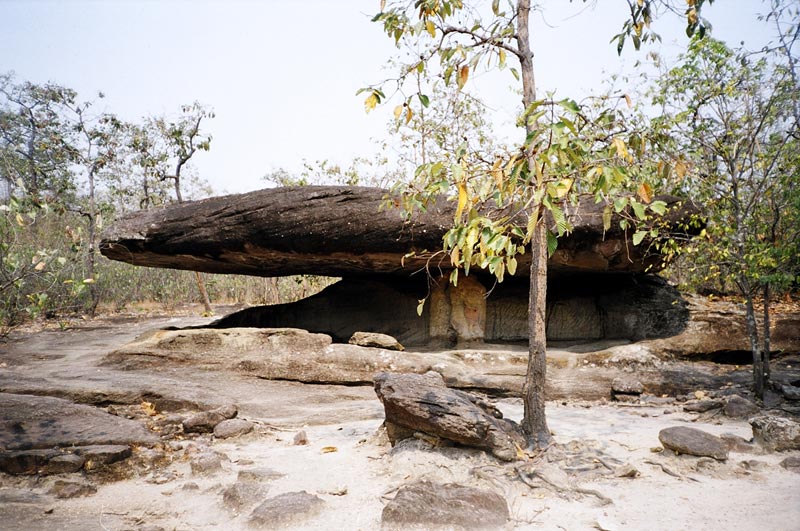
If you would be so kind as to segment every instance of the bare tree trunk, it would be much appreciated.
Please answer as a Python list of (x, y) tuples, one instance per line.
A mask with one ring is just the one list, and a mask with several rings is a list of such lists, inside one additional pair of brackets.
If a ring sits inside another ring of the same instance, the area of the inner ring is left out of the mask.
[(746, 309), (746, 321), (747, 331), (751, 349), (753, 361), (753, 375), (754, 393), (759, 399), (763, 399), (764, 389), (764, 373), (762, 357), (758, 342), (758, 333), (755, 316), (752, 293), (747, 292), (745, 305)]
[[(544, 392), (546, 372), (546, 323), (545, 316), (547, 273), (547, 236), (540, 205), (535, 205), (533, 215), (538, 215), (539, 222), (536, 226), (531, 242), (532, 263), (530, 270), (530, 284), (528, 317), (529, 339), (529, 357), (525, 381), (523, 387), (523, 396), (524, 410), (522, 426), (527, 438), (529, 449), (544, 448), (550, 444), (552, 438), (546, 422)], [(520, 0), (517, 7), (517, 39), (523, 90), (523, 108), (527, 109), (529, 105), (535, 101), (536, 89), (533, 66), (533, 54), (530, 47), (529, 26), (530, 0)], [(531, 171), (534, 163), (532, 153), (529, 148), (526, 154)], [(530, 134), (537, 125), (526, 122), (526, 134)]]
[(766, 383), (771, 379), (770, 356), (771, 349), (770, 314), (770, 293), (769, 284), (765, 283), (763, 287), (763, 300), (764, 308), (763, 310), (764, 336), (762, 357), (763, 363), (763, 377)]
[(210, 303), (210, 299), (204, 282), (200, 272), (195, 271), (195, 276), (197, 285), (200, 293), (204, 307), (205, 314), (209, 315), (213, 315), (213, 310)]

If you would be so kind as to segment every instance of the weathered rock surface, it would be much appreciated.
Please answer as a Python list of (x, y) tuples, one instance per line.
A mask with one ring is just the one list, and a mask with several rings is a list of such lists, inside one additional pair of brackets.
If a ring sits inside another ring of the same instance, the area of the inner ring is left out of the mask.
[(234, 418), (232, 419), (223, 420), (214, 427), (213, 432), (216, 438), (224, 439), (236, 437), (246, 434), (252, 431), (254, 427), (253, 423), (247, 420)]
[(247, 481), (240, 479), (236, 482), (223, 490), (222, 495), (222, 502), (225, 507), (230, 510), (237, 513), (241, 511), (245, 508), (254, 506), (257, 502), (261, 500), (270, 488), (255, 481)]
[(501, 496), (493, 491), (455, 484), (439, 484), (425, 481), (401, 487), (394, 498), (385, 505), (382, 514), (382, 523), (390, 528), (397, 527), (419, 526), (423, 528), (455, 527), (461, 529), (501, 529), (509, 520), (509, 512), (506, 500)]
[(769, 451), (777, 451), (800, 450), (800, 423), (788, 418), (764, 415), (750, 419), (750, 423), (753, 430), (754, 438), (759, 444)]
[(195, 414), (183, 420), (182, 424), (184, 432), (191, 433), (208, 433), (213, 432), (216, 426), (225, 420), (234, 418), (239, 413), (235, 405), (227, 405), (210, 411), (200, 412)]
[(800, 456), (791, 456), (786, 458), (780, 462), (780, 466), (787, 470), (795, 472), (800, 474)]
[(659, 439), (664, 447), (677, 453), (705, 457), (711, 457), (715, 459), (723, 461), (727, 459), (728, 455), (728, 451), (726, 445), (720, 438), (698, 429), (684, 426), (678, 426), (663, 429), (659, 433)]
[(757, 414), (760, 410), (756, 404), (749, 400), (738, 395), (731, 395), (727, 400), (722, 410), (725, 415), (732, 418), (745, 418)]
[(380, 348), (388, 350), (394, 350), (401, 351), (405, 350), (402, 344), (399, 343), (397, 339), (387, 334), (372, 332), (355, 332), (350, 338), (348, 343), (360, 346), (369, 347)]
[(249, 521), (251, 526), (267, 529), (273, 529), (291, 524), (297, 524), (319, 515), (325, 506), (325, 502), (317, 496), (303, 491), (286, 493), (267, 499), (252, 511)]
[(385, 409), (387, 431), (392, 441), (419, 432), (463, 445), (487, 450), (498, 458), (509, 461), (517, 458), (518, 448), (525, 448), (525, 440), (518, 425), (504, 418), (498, 410), (474, 396), (457, 390), (447, 388), (440, 374), (430, 372), (425, 374), (406, 374), (380, 373), (375, 376), (375, 390)]
[(112, 444), (130, 445), (128, 444), (151, 445), (158, 442), (158, 438), (151, 433), (142, 425), (134, 421), (109, 414), (103, 410), (57, 398), (7, 393), (0, 393), (0, 448), (11, 450)]
[(61, 480), (57, 480), (51, 488), (49, 492), (57, 498), (62, 499), (89, 496), (97, 492), (97, 488), (91, 484), (80, 482)]
[[(242, 194), (217, 197), (134, 213), (123, 218), (103, 234), (100, 249), (106, 257), (138, 265), (264, 276), (303, 274), (349, 276), (380, 273), (408, 275), (426, 265), (427, 256), (402, 259), (409, 252), (435, 251), (441, 248), (441, 239), (451, 224), (455, 203), (440, 201), (406, 223), (398, 209), (379, 209), (387, 190), (361, 187), (306, 186), (268, 189)], [(610, 231), (603, 231), (602, 206), (588, 198), (568, 214), (574, 226), (573, 232), (562, 240), (549, 262), (552, 270), (645, 271), (647, 266), (660, 266), (659, 256), (643, 256), (646, 246), (626, 245), (627, 235), (614, 222)], [(667, 218), (674, 222), (698, 211), (692, 206), (680, 204), (676, 198), (662, 197), (671, 207)], [(522, 255), (518, 272), (525, 277), (529, 255)]]
[(217, 452), (206, 450), (195, 455), (191, 458), (190, 465), (193, 474), (200, 475), (207, 475), (222, 471), (222, 466), (223, 456)]

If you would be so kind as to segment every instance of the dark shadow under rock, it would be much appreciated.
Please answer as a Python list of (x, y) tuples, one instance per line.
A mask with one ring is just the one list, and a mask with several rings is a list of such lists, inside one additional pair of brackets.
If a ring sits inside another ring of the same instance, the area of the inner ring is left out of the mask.
[(493, 491), (454, 484), (438, 484), (426, 481), (420, 482), (400, 488), (395, 497), (383, 508), (382, 519), (384, 526), (392, 527), (419, 526), (423, 528), (454, 527), (469, 529), (498, 529), (505, 525), (509, 518), (509, 511), (506, 499)]
[(501, 459), (508, 461), (516, 459), (521, 448), (525, 446), (525, 439), (518, 425), (512, 421), (505, 419), (497, 409), (473, 395), (446, 387), (443, 378), (437, 373), (429, 372), (425, 374), (378, 373), (375, 377), (375, 391), (384, 406), (388, 434), (392, 442), (418, 432), (459, 444), (486, 450)]

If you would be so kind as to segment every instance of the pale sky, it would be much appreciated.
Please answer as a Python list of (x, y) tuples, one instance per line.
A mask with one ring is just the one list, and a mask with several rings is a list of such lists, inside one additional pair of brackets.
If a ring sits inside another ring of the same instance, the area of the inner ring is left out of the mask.
[[(303, 160), (327, 159), (343, 164), (356, 155), (369, 156), (377, 151), (376, 138), (386, 138), (386, 124), (396, 101), (365, 115), (362, 96), (355, 97), (356, 89), (391, 76), (384, 67), (397, 49), (370, 18), (379, 10), (379, 0), (246, 1), (242, 0), (105, 0), (0, 0), (0, 72), (15, 71), (17, 81), (54, 82), (74, 89), (87, 100), (99, 91), (105, 92), (104, 109), (130, 120), (161, 113), (176, 113), (182, 104), (199, 101), (214, 108), (217, 116), (205, 127), (213, 136), (211, 152), (196, 155), (195, 170), (219, 192), (241, 192), (265, 187), (262, 175), (280, 167), (298, 171)], [(599, 7), (588, 7), (580, 1), (552, 0), (541, 2), (545, 14), (531, 17), (537, 81), (541, 89), (577, 99), (601, 88), (609, 72), (617, 72), (645, 56), (627, 49), (620, 60), (609, 40), (621, 28), (626, 8), (625, 0), (599, 0)], [(714, 25), (714, 36), (734, 45), (743, 40), (749, 48), (759, 48), (769, 40), (772, 31), (754, 16), (766, 8), (760, 0), (719, 0), (705, 13)], [(497, 111), (495, 119), (501, 131), (510, 131), (518, 98), (507, 89), (515, 80), (506, 72), (501, 80), (477, 75), (467, 85)], [(661, 54), (674, 57), (687, 43), (682, 24), (673, 17), (659, 18), (655, 29), (665, 38)]]

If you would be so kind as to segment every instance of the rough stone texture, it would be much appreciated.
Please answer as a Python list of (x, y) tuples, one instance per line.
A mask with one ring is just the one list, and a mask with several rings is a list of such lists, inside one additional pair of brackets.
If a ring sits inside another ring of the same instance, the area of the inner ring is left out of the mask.
[(659, 440), (665, 448), (672, 450), (677, 453), (690, 455), (711, 457), (718, 460), (726, 460), (728, 456), (728, 451), (726, 445), (720, 438), (695, 428), (680, 426), (662, 429), (659, 433)]
[(250, 516), (249, 522), (251, 526), (268, 529), (272, 529), (291, 524), (298, 524), (320, 514), (326, 504), (321, 498), (303, 491), (285, 493), (268, 499), (254, 509)]
[(126, 445), (94, 445), (79, 447), (74, 449), (75, 453), (85, 459), (84, 469), (89, 470), (95, 470), (104, 466), (110, 464), (126, 459), (131, 456), (132, 452), (131, 447)]
[(784, 397), (788, 400), (796, 401), (800, 401), (800, 388), (792, 385), (781, 385), (781, 391)]
[(381, 349), (401, 351), (406, 350), (401, 343), (395, 338), (387, 334), (372, 332), (355, 332), (350, 338), (347, 343), (351, 344), (366, 347), (383, 348)]
[(237, 513), (245, 508), (254, 506), (268, 492), (268, 486), (266, 486), (254, 481), (243, 481), (240, 479), (236, 482), (223, 490), (222, 495), (222, 503), (228, 509)]
[(240, 470), (237, 475), (237, 480), (241, 482), (256, 482), (273, 481), (286, 476), (282, 473), (270, 468), (264, 467), (257, 467), (259, 468), (246, 469)]
[(73, 473), (81, 470), (85, 464), (86, 458), (82, 456), (73, 454), (64, 454), (62, 455), (54, 456), (40, 469), (39, 473), (42, 475), (47, 475)]
[(786, 458), (780, 462), (780, 466), (787, 470), (795, 472), (800, 474), (800, 456), (791, 456)]
[(448, 279), (444, 278), (439, 279), (434, 290), (437, 296), (431, 296), (430, 323), (430, 339), (436, 342), (452, 343), (453, 338), (458, 342), (464, 343), (483, 341), (486, 336), (486, 314), (487, 310), (486, 289), (482, 283), (473, 276), (465, 276), (460, 278), (456, 286), (451, 285)]
[(755, 441), (769, 451), (777, 451), (800, 450), (800, 423), (787, 418), (765, 415), (750, 419), (750, 423), (753, 431)]
[(254, 427), (253, 423), (247, 420), (233, 418), (235, 419), (227, 419), (222, 421), (215, 426), (213, 430), (214, 436), (217, 438), (224, 439), (236, 437), (246, 434), (252, 431)]
[(53, 485), (49, 491), (52, 494), (57, 498), (61, 499), (65, 499), (88, 496), (96, 493), (97, 489), (92, 485), (87, 483), (62, 480), (57, 480)]
[(628, 395), (641, 395), (644, 391), (644, 387), (641, 381), (635, 377), (630, 375), (616, 377), (612, 382), (611, 389), (613, 395), (623, 394)]
[(759, 453), (760, 447), (755, 446), (752, 442), (745, 439), (737, 435), (729, 433), (724, 433), (720, 435), (720, 439), (724, 442), (729, 452), (744, 453)]
[(378, 373), (375, 377), (375, 391), (384, 406), (387, 428), (400, 427), (404, 430), (388, 429), (390, 439), (396, 434), (404, 432), (419, 432), (467, 446), (484, 449), (501, 459), (509, 461), (517, 458), (517, 448), (525, 446), (525, 440), (518, 425), (502, 417), (501, 413), (490, 405), (467, 393), (447, 388), (440, 374), (430, 372), (422, 375), (410, 374)]
[(385, 505), (382, 514), (383, 525), (404, 527), (409, 526), (433, 527), (450, 526), (461, 529), (501, 529), (509, 520), (509, 512), (506, 500), (501, 496), (493, 491), (454, 484), (438, 484), (427, 481), (423, 481), (401, 487), (394, 498)]
[(688, 412), (703, 413), (715, 409), (721, 409), (726, 403), (720, 399), (705, 399), (702, 400), (691, 402), (684, 405), (683, 409)]
[(204, 451), (192, 457), (190, 464), (193, 474), (200, 475), (208, 475), (222, 470), (222, 456), (216, 452), (208, 451)]
[(25, 450), (6, 452), (0, 452), (0, 471), (14, 475), (30, 475), (39, 473), (48, 463), (53, 458), (60, 456), (60, 452), (50, 449), (33, 449), (31, 450)]
[(234, 418), (239, 413), (235, 405), (227, 405), (210, 411), (202, 412), (193, 415), (185, 419), (182, 423), (184, 432), (191, 433), (208, 433), (213, 432), (216, 426), (225, 420)]
[(106, 444), (126, 444), (151, 445), (158, 442), (158, 438), (137, 422), (112, 415), (100, 409), (57, 398), (18, 394), (0, 393), (0, 449), (13, 450)]
[(752, 416), (759, 413), (760, 409), (753, 402), (738, 395), (731, 395), (728, 399), (722, 410), (725, 415), (732, 418), (744, 418)]
[[(264, 276), (307, 274), (346, 276), (370, 274), (394, 274), (407, 276), (425, 266), (428, 259), (424, 252), (441, 249), (441, 239), (452, 223), (454, 203), (441, 200), (407, 222), (402, 219), (399, 209), (379, 209), (387, 190), (361, 187), (305, 186), (268, 189), (242, 194), (217, 197), (133, 213), (124, 217), (103, 233), (100, 248), (105, 257), (138, 265)], [(626, 241), (628, 237), (613, 220), (611, 230), (603, 231), (603, 206), (588, 197), (568, 213), (575, 230), (561, 241), (549, 264), (551, 270), (644, 271), (650, 266), (660, 267), (659, 256), (642, 256), (648, 246), (632, 246)], [(681, 205), (674, 197), (659, 197), (671, 205), (667, 219), (673, 223), (699, 211), (689, 204)], [(521, 257), (517, 274), (525, 278), (529, 264), (527, 254)], [(408, 252), (417, 252), (419, 256), (402, 259)], [(448, 268), (447, 260), (440, 267)]]

